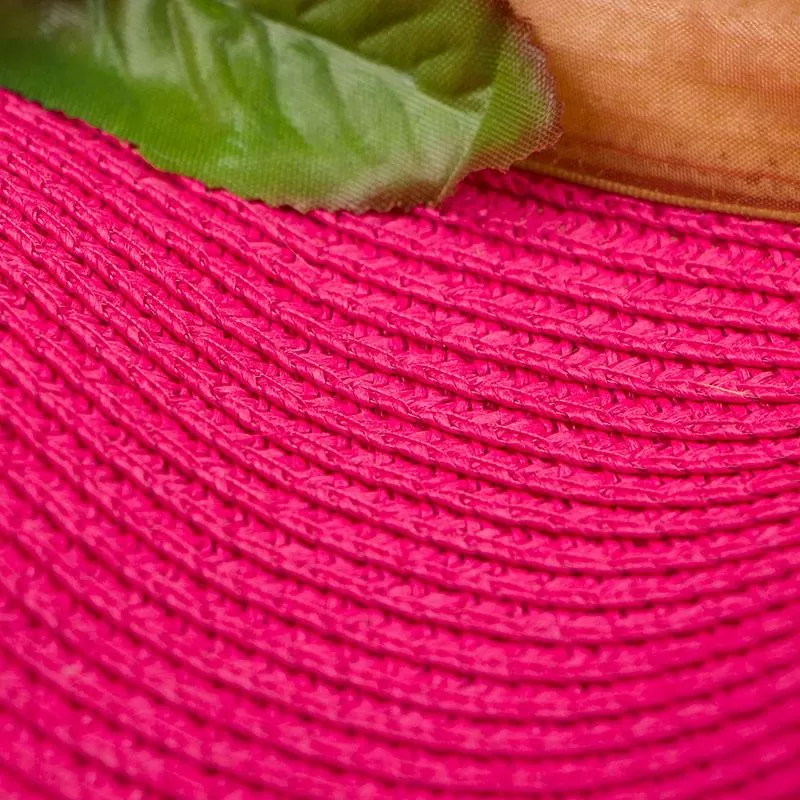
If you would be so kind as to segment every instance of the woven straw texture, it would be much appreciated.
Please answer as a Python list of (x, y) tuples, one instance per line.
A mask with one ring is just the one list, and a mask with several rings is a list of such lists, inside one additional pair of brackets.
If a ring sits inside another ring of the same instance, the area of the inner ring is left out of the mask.
[(0, 741), (1, 798), (240, 800), (275, 797), (336, 799), (745, 800), (800, 796), (800, 229), (666, 208), (524, 174), (475, 176), (441, 209), (398, 215), (297, 214), (243, 201), (155, 171), (110, 137), (0, 93)]

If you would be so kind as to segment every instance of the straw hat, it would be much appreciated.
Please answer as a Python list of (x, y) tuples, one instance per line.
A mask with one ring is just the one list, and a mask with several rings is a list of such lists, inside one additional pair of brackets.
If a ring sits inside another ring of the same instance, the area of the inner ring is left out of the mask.
[(519, 171), (475, 175), (440, 209), (401, 214), (296, 213), (249, 202), (155, 170), (114, 138), (4, 92), (0, 96), (0, 796), (4, 798), (229, 798), (676, 800), (797, 798), (800, 793), (800, 235), (797, 225), (662, 205)]

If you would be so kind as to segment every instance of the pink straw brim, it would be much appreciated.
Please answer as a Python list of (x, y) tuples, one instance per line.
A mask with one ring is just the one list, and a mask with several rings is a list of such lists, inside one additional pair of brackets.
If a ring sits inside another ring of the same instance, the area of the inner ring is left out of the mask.
[(650, 800), (760, 800), (800, 797), (800, 231), (795, 227), (663, 207), (522, 174), (475, 176), (441, 209), (394, 215), (308, 214), (272, 209), (156, 171), (111, 137), (7, 94), (0, 94), (0, 736), (0, 795), (4, 798), (210, 798)]

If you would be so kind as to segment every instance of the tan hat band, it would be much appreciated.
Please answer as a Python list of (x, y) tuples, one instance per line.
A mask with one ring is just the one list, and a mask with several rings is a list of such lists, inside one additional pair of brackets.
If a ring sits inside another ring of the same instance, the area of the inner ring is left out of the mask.
[(600, 187), (669, 202), (800, 221), (800, 6), (788, 0), (511, 0), (517, 11), (531, 21), (537, 41), (547, 56), (564, 108), (564, 135), (556, 147), (532, 157), (526, 165), (538, 171)]

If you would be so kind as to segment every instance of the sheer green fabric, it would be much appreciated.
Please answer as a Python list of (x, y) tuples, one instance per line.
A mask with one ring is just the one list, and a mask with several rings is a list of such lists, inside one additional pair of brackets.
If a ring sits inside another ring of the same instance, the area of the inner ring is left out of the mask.
[(556, 104), (542, 56), (532, 45), (527, 30), (493, 2), (474, 0), (148, 0), (6, 0), (0, 11), (0, 84), (133, 142), (153, 164), (247, 196), (302, 208), (385, 208), (439, 200), (470, 170), (506, 166), (554, 140)]

